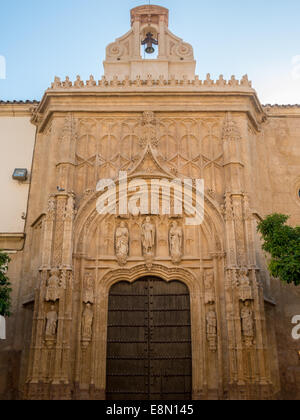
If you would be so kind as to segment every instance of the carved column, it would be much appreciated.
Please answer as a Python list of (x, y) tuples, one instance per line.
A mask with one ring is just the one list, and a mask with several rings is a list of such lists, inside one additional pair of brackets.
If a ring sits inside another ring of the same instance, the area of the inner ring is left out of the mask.
[[(241, 159), (241, 144), (242, 139), (238, 125), (231, 115), (227, 114), (224, 125), (223, 136), (225, 168), (226, 191), (224, 210), (226, 233), (227, 259), (226, 281), (225, 294), (226, 302), (229, 354), (231, 398), (262, 398), (262, 389), (255, 389), (252, 381), (259, 382), (263, 386), (269, 385), (269, 381), (265, 363), (266, 345), (263, 332), (265, 323), (263, 293), (258, 283), (253, 231), (254, 223), (251, 213), (248, 196), (244, 191), (245, 186), (244, 177), (244, 165)], [(256, 366), (260, 368), (257, 376), (256, 372)], [(246, 372), (252, 372), (249, 377)]]

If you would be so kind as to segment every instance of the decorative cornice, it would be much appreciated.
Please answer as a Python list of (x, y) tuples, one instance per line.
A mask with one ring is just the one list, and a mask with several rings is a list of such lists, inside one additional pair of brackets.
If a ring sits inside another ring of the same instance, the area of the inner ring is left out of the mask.
[(38, 106), (40, 102), (38, 101), (29, 101), (31, 100), (23, 101), (18, 101), (14, 100), (16, 101), (0, 101), (0, 116), (8, 116), (21, 117), (26, 116), (30, 117), (32, 112), (32, 108)]
[(294, 104), (282, 105), (276, 104), (272, 105), (270, 104), (266, 104), (268, 105), (263, 105), (263, 109), (266, 114), (271, 117), (275, 116), (278, 117), (282, 116), (295, 117), (299, 117), (300, 115), (300, 104)]
[(174, 88), (178, 89), (209, 90), (244, 90), (254, 92), (252, 85), (246, 74), (241, 80), (237, 80), (234, 75), (227, 82), (221, 74), (218, 80), (212, 80), (209, 73), (207, 76), (206, 80), (201, 81), (197, 75), (194, 80), (190, 80), (186, 77), (181, 80), (177, 80), (175, 77), (167, 80), (162, 76), (158, 79), (154, 79), (150, 73), (148, 77), (145, 81), (138, 76), (134, 81), (128, 78), (121, 80), (116, 76), (111, 80), (109, 80), (104, 76), (97, 82), (92, 75), (89, 80), (85, 82), (81, 80), (79, 75), (73, 83), (68, 76), (65, 81), (61, 81), (60, 77), (56, 77), (49, 90), (61, 91), (62, 90), (77, 90), (122, 89), (133, 89), (162, 88), (166, 89)]
[(25, 234), (23, 233), (0, 233), (0, 249), (1, 249), (7, 252), (11, 252), (22, 251), (24, 246), (25, 238)]

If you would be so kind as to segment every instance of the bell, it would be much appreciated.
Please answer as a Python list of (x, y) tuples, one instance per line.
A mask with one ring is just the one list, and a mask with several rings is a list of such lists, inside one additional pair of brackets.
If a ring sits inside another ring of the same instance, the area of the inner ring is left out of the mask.
[(145, 51), (147, 54), (152, 54), (156, 51), (155, 50), (152, 46), (150, 46), (146, 48)]

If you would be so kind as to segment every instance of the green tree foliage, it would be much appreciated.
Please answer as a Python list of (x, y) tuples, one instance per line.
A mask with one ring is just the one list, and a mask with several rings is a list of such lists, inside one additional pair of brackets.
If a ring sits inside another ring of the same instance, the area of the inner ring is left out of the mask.
[(260, 232), (264, 241), (263, 249), (270, 254), (271, 258), (269, 265), (269, 270), (272, 276), (277, 277), (284, 283), (300, 285), (300, 226), (294, 227), (287, 225), (287, 223), (289, 216), (281, 214), (273, 214), (266, 217), (258, 226), (258, 232)]
[(10, 312), (9, 312), (11, 304), (10, 294), (12, 290), (10, 286), (9, 280), (6, 274), (7, 274), (7, 267), (10, 260), (9, 256), (7, 254), (0, 252), (0, 315), (8, 317), (9, 315), (10, 317)]

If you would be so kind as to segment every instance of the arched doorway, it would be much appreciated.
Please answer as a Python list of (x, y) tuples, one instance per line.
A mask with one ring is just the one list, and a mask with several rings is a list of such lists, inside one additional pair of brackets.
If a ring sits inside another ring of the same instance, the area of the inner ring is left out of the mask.
[(131, 284), (127, 282), (119, 282), (111, 288), (109, 298), (107, 361), (107, 400), (190, 400), (192, 396), (192, 368), (190, 294), (186, 285), (178, 281), (173, 281), (169, 283), (154, 277), (146, 277)]

